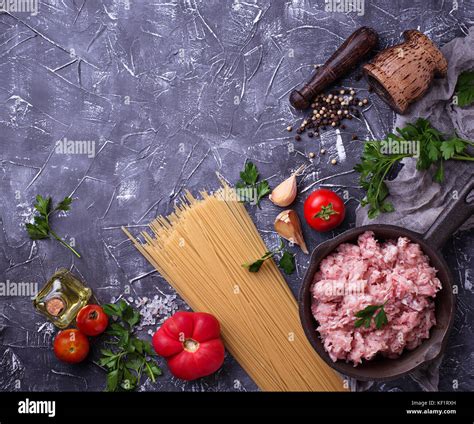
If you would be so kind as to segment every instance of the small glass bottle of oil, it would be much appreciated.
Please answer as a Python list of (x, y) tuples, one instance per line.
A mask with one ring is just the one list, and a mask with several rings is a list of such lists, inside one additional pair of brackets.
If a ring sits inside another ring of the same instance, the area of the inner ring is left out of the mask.
[(51, 278), (39, 292), (33, 301), (35, 308), (49, 319), (53, 324), (62, 329), (70, 325), (75, 318), (80, 309), (88, 303), (92, 293), (90, 288), (84, 286), (81, 281), (77, 278), (67, 269), (62, 268), (57, 270)]

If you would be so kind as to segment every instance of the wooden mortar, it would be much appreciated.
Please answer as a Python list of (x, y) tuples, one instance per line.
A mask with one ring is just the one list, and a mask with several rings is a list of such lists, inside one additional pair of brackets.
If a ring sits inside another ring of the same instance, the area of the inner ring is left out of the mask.
[(434, 77), (445, 77), (447, 73), (447, 61), (441, 52), (427, 36), (416, 30), (408, 30), (403, 33), (405, 42), (386, 49), (379, 53), (372, 61), (363, 67), (364, 74), (371, 88), (400, 115), (406, 113), (408, 106), (426, 93)]

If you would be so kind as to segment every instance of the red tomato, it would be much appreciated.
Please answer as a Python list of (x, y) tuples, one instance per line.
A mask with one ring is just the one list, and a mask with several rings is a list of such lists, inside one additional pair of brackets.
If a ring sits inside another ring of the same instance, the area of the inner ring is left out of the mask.
[(312, 228), (320, 232), (330, 231), (340, 225), (344, 219), (345, 215), (345, 206), (343, 200), (333, 191), (325, 189), (319, 189), (311, 193), (306, 200), (304, 204), (304, 215), (307, 222)]
[(62, 361), (69, 363), (77, 363), (83, 361), (89, 353), (89, 342), (86, 336), (77, 329), (68, 329), (59, 332), (54, 340), (53, 346), (56, 357)]
[(88, 336), (96, 336), (104, 332), (108, 325), (108, 316), (99, 305), (85, 305), (79, 312), (76, 318), (77, 327), (82, 333)]
[(155, 351), (166, 359), (171, 372), (175, 377), (186, 380), (192, 380), (212, 374), (220, 368), (224, 360), (225, 351), (223, 343), (220, 337), (220, 324), (213, 315), (206, 313), (180, 312), (176, 313), (164, 322), (154, 335), (152, 341)]

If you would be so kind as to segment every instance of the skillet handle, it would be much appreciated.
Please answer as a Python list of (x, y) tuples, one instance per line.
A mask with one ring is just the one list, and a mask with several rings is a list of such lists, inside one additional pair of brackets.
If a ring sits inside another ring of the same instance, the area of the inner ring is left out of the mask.
[(432, 225), (423, 236), (426, 242), (435, 249), (441, 248), (455, 231), (470, 217), (474, 214), (474, 201), (467, 202), (467, 200), (470, 193), (474, 188), (474, 180), (472, 177), (458, 195), (457, 199), (452, 200), (436, 219)]

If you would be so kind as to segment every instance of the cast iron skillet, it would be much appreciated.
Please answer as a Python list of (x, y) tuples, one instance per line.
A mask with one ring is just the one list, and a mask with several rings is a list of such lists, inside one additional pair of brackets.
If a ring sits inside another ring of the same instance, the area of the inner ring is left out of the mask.
[[(453, 200), (424, 235), (397, 226), (381, 224), (363, 226), (348, 230), (338, 236), (319, 245), (312, 253), (309, 267), (305, 275), (299, 296), (299, 310), (301, 322), (307, 337), (314, 348), (325, 362), (340, 373), (362, 380), (384, 381), (397, 378), (410, 372), (422, 364), (432, 361), (440, 356), (446, 345), (449, 333), (453, 322), (455, 302), (452, 286), (454, 281), (447, 265), (440, 252), (441, 248), (449, 238), (474, 212), (474, 202), (468, 202), (468, 195), (474, 187), (474, 182), (472, 179), (458, 196), (457, 200)], [(431, 265), (439, 271), (437, 275), (442, 284), (442, 289), (436, 294), (435, 303), (436, 325), (430, 330), (430, 338), (425, 340), (420, 346), (411, 351), (405, 350), (398, 359), (390, 359), (378, 356), (370, 361), (365, 361), (356, 367), (352, 364), (341, 360), (333, 362), (324, 348), (322, 342), (316, 329), (318, 325), (311, 312), (312, 299), (310, 289), (315, 274), (321, 261), (341, 243), (356, 242), (359, 235), (368, 230), (373, 231), (377, 240), (396, 239), (401, 236), (406, 237), (419, 244), (425, 254), (429, 257)]]

